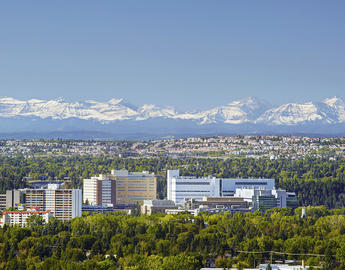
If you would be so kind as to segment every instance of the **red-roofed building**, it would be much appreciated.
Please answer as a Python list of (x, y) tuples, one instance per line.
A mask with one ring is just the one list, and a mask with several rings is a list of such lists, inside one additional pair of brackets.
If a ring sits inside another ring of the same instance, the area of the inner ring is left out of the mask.
[(6, 224), (11, 226), (18, 225), (21, 227), (25, 227), (27, 218), (33, 215), (37, 215), (42, 216), (43, 219), (47, 224), (51, 216), (52, 217), (53, 217), (53, 213), (49, 210), (45, 211), (40, 211), (36, 206), (35, 208), (31, 208), (24, 211), (4, 211), (1, 217), (0, 218), (0, 226), (3, 227), (5, 223)]

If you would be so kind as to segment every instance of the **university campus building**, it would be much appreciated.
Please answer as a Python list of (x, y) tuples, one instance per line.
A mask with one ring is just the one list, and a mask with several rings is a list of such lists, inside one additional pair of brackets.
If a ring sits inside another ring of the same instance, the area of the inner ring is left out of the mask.
[(92, 205), (134, 205), (145, 200), (151, 200), (156, 199), (157, 188), (156, 177), (153, 173), (145, 172), (129, 172), (126, 170), (112, 170), (110, 174), (103, 175), (92, 177), (89, 179), (84, 179), (83, 184), (83, 199), (84, 203), (87, 202)]
[(168, 200), (172, 200), (175, 203), (183, 203), (187, 199), (192, 199), (201, 200), (205, 197), (213, 197), (234, 196), (237, 188), (250, 188), (270, 190), (275, 189), (275, 179), (257, 179), (227, 178), (203, 177), (199, 178), (187, 176), (180, 176), (179, 170), (167, 170), (167, 194)]

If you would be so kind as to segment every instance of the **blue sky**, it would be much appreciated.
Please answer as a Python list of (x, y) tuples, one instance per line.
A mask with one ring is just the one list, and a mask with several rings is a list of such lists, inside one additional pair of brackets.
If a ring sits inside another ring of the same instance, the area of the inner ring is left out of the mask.
[(268, 100), (276, 104), (295, 101), (299, 102), (322, 99), (334, 95), (345, 97), (345, 1), (296, 0), (292, 1), (234, 1), (226, 0), (209, 1), (195, 0), (153, 1), (147, 0), (129, 1), (83, 1), (1, 1), (0, 6), (0, 96), (10, 96), (23, 99), (40, 98), (46, 99), (62, 97), (70, 101), (92, 99), (103, 101), (113, 98), (124, 98), (137, 105), (148, 103), (163, 105), (173, 105), (183, 109), (201, 109), (227, 103), (235, 99), (253, 96)]

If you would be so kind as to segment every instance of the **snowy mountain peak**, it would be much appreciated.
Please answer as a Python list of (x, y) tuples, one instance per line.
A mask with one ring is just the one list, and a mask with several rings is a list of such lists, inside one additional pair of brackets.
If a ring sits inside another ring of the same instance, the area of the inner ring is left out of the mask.
[(60, 103), (65, 102), (64, 98), (60, 97), (59, 97), (55, 99), (55, 101)]
[(307, 102), (305, 103), (291, 103), (285, 104), (280, 106), (266, 111), (263, 115), (258, 118), (257, 123), (262, 123), (278, 125), (295, 125), (316, 122), (327, 124), (331, 124), (339, 122), (336, 115), (331, 107), (324, 103), (320, 102), (312, 103), (314, 102)]
[(101, 102), (90, 100), (82, 102), (68, 102), (60, 98), (49, 100), (32, 99), (24, 101), (9, 97), (4, 97), (0, 99), (0, 118), (32, 117), (38, 119), (57, 119), (62, 120), (72, 118), (84, 120), (93, 120), (104, 124), (116, 121), (130, 120), (131, 121), (142, 121), (156, 118), (189, 121), (202, 125), (211, 124), (242, 124), (246, 123), (272, 125), (296, 125), (310, 123), (323, 123), (328, 124), (345, 123), (345, 102), (339, 97), (328, 98), (321, 102), (289, 103), (274, 107), (267, 102), (253, 97), (237, 100), (230, 102), (225, 105), (202, 111), (182, 112), (178, 112), (172, 107), (162, 107), (151, 104), (146, 104), (140, 107), (137, 107), (126, 100), (113, 98), (105, 102)]
[(159, 107), (155, 105), (151, 104), (144, 104), (143, 106), (138, 109), (139, 114), (136, 120), (146, 120), (150, 118), (164, 117), (165, 118), (173, 118), (176, 114), (175, 109), (172, 107)]
[(335, 96), (336, 97), (330, 98), (326, 98), (323, 102), (329, 106), (340, 106), (345, 107), (345, 103), (343, 99), (340, 98)]
[(121, 106), (126, 107), (134, 111), (137, 111), (138, 109), (139, 108), (135, 106), (129, 102), (125, 99), (118, 99), (112, 98), (114, 99), (110, 99), (107, 103), (113, 106)]
[(127, 102), (123, 99), (117, 99), (113, 98), (111, 99), (107, 102), (107, 103), (115, 105), (116, 104), (123, 103), (121, 102), (125, 103)]
[(4, 103), (15, 104), (23, 103), (24, 102), (11, 97), (2, 97), (4, 98), (0, 98), (0, 103)]
[(333, 110), (333, 113), (337, 122), (345, 122), (345, 104), (344, 100), (338, 97), (332, 97), (334, 98), (329, 98), (324, 100), (324, 104), (325, 104)]

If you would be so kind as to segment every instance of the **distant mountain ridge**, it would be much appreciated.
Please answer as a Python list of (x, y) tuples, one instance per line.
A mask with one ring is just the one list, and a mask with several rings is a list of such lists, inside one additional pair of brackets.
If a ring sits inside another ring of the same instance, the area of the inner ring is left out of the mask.
[(243, 124), (248, 122), (253, 123), (263, 123), (275, 125), (293, 125), (304, 122), (317, 121), (328, 123), (340, 123), (345, 122), (345, 102), (340, 98), (336, 97), (326, 99), (322, 102), (290, 103), (275, 107), (264, 101), (250, 97), (248, 99), (236, 100), (225, 105), (202, 111), (192, 113), (178, 112), (172, 107), (159, 107), (151, 104), (147, 104), (140, 107), (136, 107), (124, 99), (112, 99), (107, 102), (99, 102), (91, 100), (80, 102), (67, 102), (60, 98), (53, 100), (42, 100), (32, 99), (25, 101), (12, 98), (0, 98), (0, 117), (10, 118), (19, 116), (24, 117), (31, 117), (59, 119), (76, 118), (86, 120), (91, 119), (102, 122), (109, 122), (121, 120), (134, 120), (139, 121), (146, 120), (150, 118), (168, 118), (175, 119), (194, 120), (198, 121), (200, 125), (215, 123)]
[(180, 133), (186, 130), (192, 133), (202, 132), (207, 133), (214, 131), (220, 132), (226, 130), (232, 130), (239, 133), (249, 130), (258, 132), (268, 130), (291, 130), (305, 132), (301, 127), (321, 128), (330, 125), (336, 125), (338, 132), (345, 132), (345, 101), (338, 97), (328, 98), (319, 102), (291, 103), (274, 106), (267, 102), (253, 97), (232, 101), (225, 105), (202, 111), (188, 112), (179, 112), (173, 107), (162, 107), (151, 104), (146, 104), (139, 107), (132, 104), (124, 99), (111, 99), (105, 103), (91, 100), (84, 101), (68, 102), (61, 98), (50, 100), (41, 100), (37, 99), (21, 100), (7, 97), (0, 99), (0, 127), (3, 132), (28, 132), (45, 130), (54, 131), (88, 130), (104, 132), (136, 132), (136, 128), (141, 128), (140, 132), (156, 134), (162, 127), (167, 133), (176, 131)]

